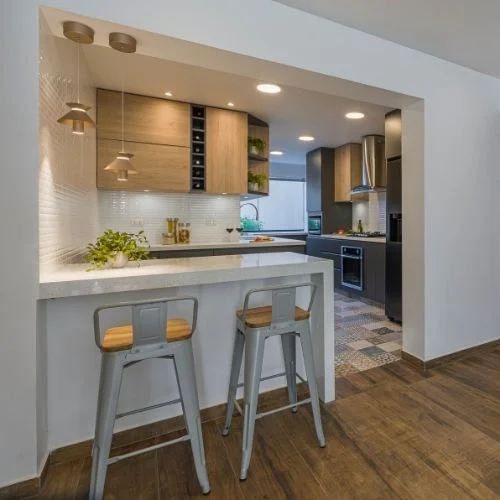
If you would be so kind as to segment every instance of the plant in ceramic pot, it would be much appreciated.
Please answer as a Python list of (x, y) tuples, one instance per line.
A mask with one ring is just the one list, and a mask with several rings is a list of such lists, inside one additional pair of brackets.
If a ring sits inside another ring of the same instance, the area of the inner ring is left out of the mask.
[(143, 230), (136, 234), (132, 233), (114, 231), (108, 228), (102, 235), (97, 238), (96, 243), (89, 243), (87, 247), (88, 252), (85, 259), (91, 264), (93, 268), (102, 268), (106, 267), (115, 268), (122, 268), (130, 261), (139, 262), (149, 258), (149, 244)]
[(267, 180), (267, 176), (264, 174), (257, 174), (249, 170), (248, 173), (248, 191), (251, 192), (259, 192), (262, 188)]
[(249, 137), (248, 140), (248, 148), (249, 154), (253, 155), (262, 156), (264, 153), (266, 146), (266, 145), (265, 141), (259, 138), (253, 137)]

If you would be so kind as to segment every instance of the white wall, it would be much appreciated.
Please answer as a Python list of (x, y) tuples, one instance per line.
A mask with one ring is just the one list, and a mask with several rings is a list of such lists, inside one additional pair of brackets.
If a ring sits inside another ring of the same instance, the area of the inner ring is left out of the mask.
[[(425, 301), (421, 300), (419, 287), (404, 290), (404, 301), (422, 309), (404, 321), (417, 338), (426, 342), (414, 342), (409, 349), (412, 354), (427, 359), (496, 338), (500, 311), (495, 302), (499, 270), (495, 264), (500, 247), (498, 231), (494, 230), (497, 204), (493, 196), (499, 184), (497, 161), (500, 81), (267, 0), (249, 2), (229, 0), (186, 0), (182, 2), (149, 1), (45, 0), (44, 4), (207, 45), (419, 97), (425, 98), (424, 147), (424, 191), (410, 206), (404, 198), (405, 219), (415, 221), (423, 235), (415, 243), (412, 273), (425, 282)], [(0, 54), (4, 69), (0, 86), (0, 108), (6, 124), (0, 137), (2, 172), (8, 172), (0, 185), (0, 207), (3, 213), (1, 230), (16, 244), (16, 251), (4, 244), (0, 250), (2, 268), (0, 320), (3, 343), (0, 353), (0, 424), (2, 443), (0, 451), (0, 486), (36, 474), (35, 406), (37, 243), (38, 206), (37, 202), (38, 16), (39, 0), (27, 0), (22, 2), (1, 2), (0, 7)], [(470, 256), (476, 254), (479, 240), (485, 249), (484, 257), (471, 263)], [(403, 155), (412, 139), (405, 138)], [(409, 260), (404, 254), (406, 277)], [(259, 26), (259, 36), (255, 37), (255, 26)], [(274, 35), (280, 29), (279, 42)], [(238, 71), (235, 65), (227, 71)]]

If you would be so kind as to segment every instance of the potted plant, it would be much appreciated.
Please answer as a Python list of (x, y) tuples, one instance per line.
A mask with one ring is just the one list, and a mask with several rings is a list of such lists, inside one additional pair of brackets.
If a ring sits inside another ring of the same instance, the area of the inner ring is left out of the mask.
[(118, 268), (124, 267), (128, 261), (134, 261), (138, 262), (149, 258), (149, 244), (143, 230), (136, 234), (132, 233), (114, 231), (108, 228), (102, 235), (98, 237), (95, 244), (89, 243), (87, 247), (88, 252), (86, 258), (93, 268), (101, 268), (105, 267)]
[(266, 145), (265, 141), (259, 138), (253, 137), (249, 137), (248, 140), (248, 146), (249, 154), (254, 155), (260, 156), (264, 153)]
[(260, 191), (262, 187), (263, 187), (267, 178), (268, 177), (264, 174), (256, 174), (249, 170), (248, 173), (248, 191), (251, 192), (256, 192)]

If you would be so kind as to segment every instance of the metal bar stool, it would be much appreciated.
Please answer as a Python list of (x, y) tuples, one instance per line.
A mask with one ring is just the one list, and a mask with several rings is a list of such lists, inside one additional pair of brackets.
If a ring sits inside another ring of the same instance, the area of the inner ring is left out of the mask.
[[(326, 445), (321, 421), (318, 391), (317, 387), (309, 320), (311, 308), (315, 297), (316, 287), (312, 282), (251, 290), (246, 294), (243, 309), (237, 312), (237, 323), (230, 378), (225, 424), (223, 435), (229, 434), (234, 407), (244, 416), (243, 441), (243, 451), (240, 474), (240, 480), (246, 480), (251, 457), (255, 424), (255, 419), (290, 408), (295, 412), (298, 405), (311, 403), (316, 432), (321, 448)], [(257, 407), (260, 381), (282, 376), (286, 375), (290, 404), (274, 410), (257, 414)], [(286, 372), (261, 378), (265, 339), (276, 335), (280, 335)], [(296, 335), (300, 338), (304, 359), (305, 368), (310, 397), (299, 402), (297, 396), (296, 377), (304, 381), (296, 372)], [(249, 302), (252, 295), (268, 291), (272, 292), (272, 306), (249, 308)], [(301, 287), (308, 287), (312, 290), (307, 311), (296, 306), (296, 290)], [(236, 400), (236, 393), (239, 386), (244, 386), (244, 410), (240, 408)], [(244, 383), (238, 385), (238, 380), (245, 348)]]
[[(208, 494), (210, 490), (205, 461), (191, 338), (196, 327), (198, 306), (198, 300), (193, 297), (178, 298), (124, 303), (98, 308), (94, 313), (95, 342), (101, 351), (101, 369), (94, 444), (92, 454), (91, 482), (89, 496), (90, 500), (100, 500), (103, 496), (107, 467), (111, 463), (165, 446), (190, 439), (197, 476), (204, 494)], [(156, 445), (119, 456), (109, 457), (115, 419), (181, 402), (187, 429), (187, 435)], [(159, 358), (172, 359), (174, 363), (180, 398), (160, 404), (117, 414), (117, 408), (123, 372), (124, 368), (150, 358)], [(132, 324), (106, 329), (101, 341), (100, 317), (102, 311), (124, 307), (132, 310)], [(168, 305), (173, 302), (191, 301), (193, 305), (193, 313), (191, 326), (185, 319), (168, 319)]]

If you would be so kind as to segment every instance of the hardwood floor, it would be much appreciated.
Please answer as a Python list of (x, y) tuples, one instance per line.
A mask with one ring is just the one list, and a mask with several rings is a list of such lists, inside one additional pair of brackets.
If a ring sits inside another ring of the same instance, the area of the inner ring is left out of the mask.
[[(248, 480), (240, 483), (238, 476), (241, 451), (241, 417), (235, 417), (231, 434), (226, 438), (221, 437), (222, 421), (216, 420), (203, 424), (208, 472), (212, 488), (211, 499), (275, 499), (286, 498), (309, 499), (500, 499), (500, 348), (424, 372), (403, 361), (337, 379), (338, 401), (324, 408), (323, 422), (327, 443), (325, 450), (317, 446), (310, 408), (301, 406), (296, 414), (287, 411), (269, 416), (257, 422), (253, 455)], [(108, 471), (105, 499), (203, 498), (194, 473), (189, 443), (182, 443), (111, 465)], [(90, 459), (81, 459), (51, 466), (43, 489), (37, 499), (77, 499), (86, 497), (89, 483)]]

